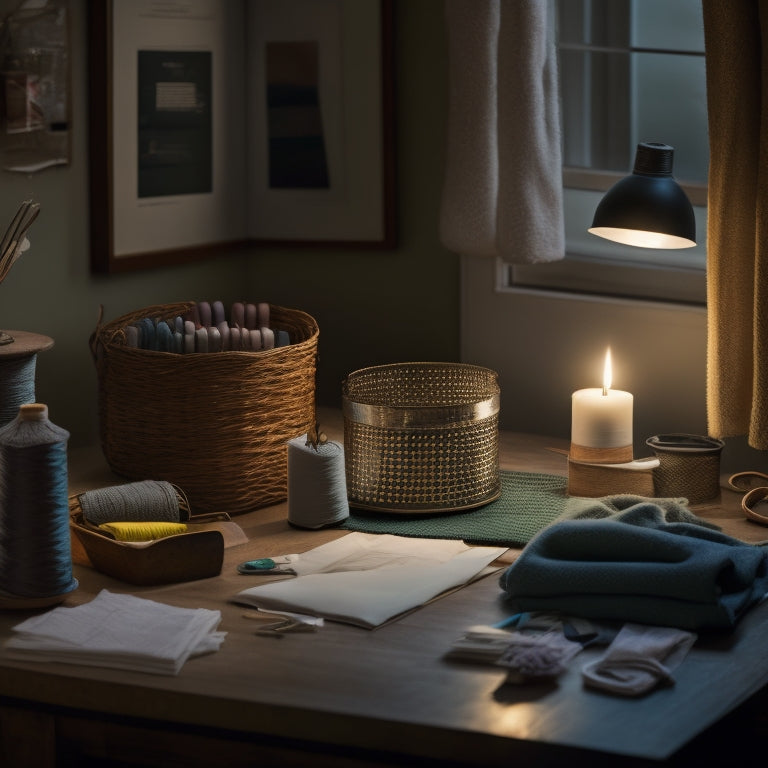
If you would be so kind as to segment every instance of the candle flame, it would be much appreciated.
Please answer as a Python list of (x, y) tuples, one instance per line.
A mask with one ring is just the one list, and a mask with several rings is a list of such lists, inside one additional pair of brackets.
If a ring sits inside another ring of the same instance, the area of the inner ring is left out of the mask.
[(607, 395), (612, 383), (612, 369), (611, 352), (609, 347), (606, 352), (603, 377), (603, 395)]

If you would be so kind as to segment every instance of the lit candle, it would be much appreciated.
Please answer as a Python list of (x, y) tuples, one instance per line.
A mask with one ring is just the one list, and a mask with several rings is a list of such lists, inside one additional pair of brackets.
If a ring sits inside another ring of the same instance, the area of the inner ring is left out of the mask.
[(606, 353), (602, 388), (581, 389), (573, 393), (572, 400), (571, 458), (578, 461), (597, 461), (610, 462), (632, 460), (633, 426), (633, 397), (631, 393), (611, 389), (612, 379), (612, 369), (610, 348)]

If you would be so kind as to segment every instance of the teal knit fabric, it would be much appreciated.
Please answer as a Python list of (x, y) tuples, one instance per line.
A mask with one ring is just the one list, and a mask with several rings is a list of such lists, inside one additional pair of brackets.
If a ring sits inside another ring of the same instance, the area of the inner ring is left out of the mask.
[(667, 522), (665, 509), (649, 500), (643, 500), (620, 513), (603, 519), (562, 520), (548, 527), (532, 539), (515, 562), (501, 575), (500, 584), (516, 610), (553, 612), (591, 619), (625, 621), (695, 630), (703, 628), (732, 628), (746, 610), (768, 593), (768, 551), (761, 547), (744, 543), (703, 525), (691, 522)]
[(560, 476), (523, 472), (501, 471), (501, 496), (496, 500), (472, 511), (431, 515), (408, 515), (389, 513), (370, 513), (353, 510), (341, 527), (349, 530), (411, 537), (459, 539), (478, 544), (516, 546), (525, 544), (539, 531), (565, 513), (568, 501), (566, 493), (567, 478)]

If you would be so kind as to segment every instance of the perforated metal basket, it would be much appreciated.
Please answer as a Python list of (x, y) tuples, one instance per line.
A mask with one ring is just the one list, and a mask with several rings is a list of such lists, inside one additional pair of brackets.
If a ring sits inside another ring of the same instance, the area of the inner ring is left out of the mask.
[(357, 509), (397, 513), (422, 514), (468, 510), (490, 502), (500, 495), (498, 430), (499, 390), (496, 372), (486, 368), (466, 364), (411, 362), (365, 368), (351, 373), (343, 383), (343, 402), (347, 492), (350, 505)]

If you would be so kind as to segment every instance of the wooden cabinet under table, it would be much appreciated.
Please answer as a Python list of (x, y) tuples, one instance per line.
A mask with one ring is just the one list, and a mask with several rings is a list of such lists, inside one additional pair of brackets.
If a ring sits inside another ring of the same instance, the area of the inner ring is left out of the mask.
[[(75, 568), (81, 586), (64, 603), (69, 606), (88, 601), (102, 588), (128, 592), (175, 605), (221, 609), (227, 638), (218, 653), (189, 660), (176, 678), (70, 665), (14, 662), (0, 656), (0, 766), (112, 765), (189, 766), (416, 766), (622, 766), (667, 764), (707, 766), (731, 763), (734, 753), (746, 754), (768, 726), (762, 706), (768, 681), (768, 604), (752, 610), (733, 633), (702, 637), (675, 673), (676, 684), (633, 701), (582, 688), (579, 666), (602, 651), (585, 650), (553, 685), (506, 685), (503, 670), (450, 662), (443, 658), (452, 641), (471, 625), (494, 623), (506, 614), (496, 576), (487, 577), (374, 631), (329, 622), (319, 631), (278, 638), (258, 636), (246, 609), (229, 599), (251, 582), (234, 569), (241, 560), (308, 549), (343, 534), (340, 530), (300, 531), (289, 527), (285, 503), (237, 517), (250, 542), (227, 550), (221, 577), (151, 589), (128, 586), (85, 567)], [(557, 442), (524, 435), (501, 434), (502, 468), (566, 474), (564, 458), (546, 449)], [(721, 502), (698, 510), (733, 534), (750, 541), (762, 540), (767, 531), (741, 518), (737, 495), (725, 490)], [(121, 481), (105, 470), (98, 454), (84, 464), (71, 461), (73, 490)], [(0, 612), (0, 643), (27, 613)]]

